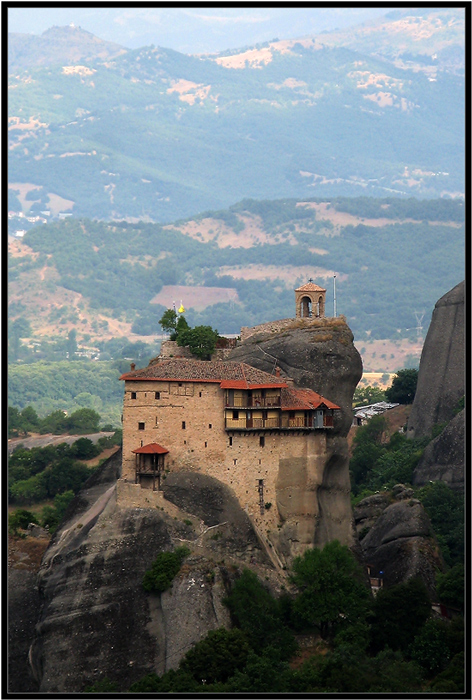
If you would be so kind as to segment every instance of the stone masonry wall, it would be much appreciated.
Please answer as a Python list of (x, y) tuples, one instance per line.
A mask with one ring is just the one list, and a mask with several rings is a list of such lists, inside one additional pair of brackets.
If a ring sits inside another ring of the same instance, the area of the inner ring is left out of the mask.
[[(122, 477), (133, 484), (135, 480), (135, 457), (132, 450), (155, 441), (170, 451), (165, 458), (165, 469), (203, 472), (224, 482), (233, 490), (241, 505), (262, 532), (275, 529), (284, 520), (284, 504), (288, 499), (302, 518), (317, 519), (317, 499), (311, 488), (306, 489), (307, 479), (311, 485), (321, 485), (326, 453), (326, 431), (280, 433), (275, 431), (247, 432), (226, 432), (224, 424), (224, 393), (217, 383), (181, 382), (180, 386), (175, 382), (127, 381), (124, 400), (123, 421), (123, 464)], [(261, 510), (259, 483), (263, 479), (263, 506)], [(290, 464), (296, 464), (293, 480), (291, 476)], [(284, 465), (282, 480), (280, 474), (280, 464)], [(136, 399), (131, 399), (131, 392), (136, 392)]]

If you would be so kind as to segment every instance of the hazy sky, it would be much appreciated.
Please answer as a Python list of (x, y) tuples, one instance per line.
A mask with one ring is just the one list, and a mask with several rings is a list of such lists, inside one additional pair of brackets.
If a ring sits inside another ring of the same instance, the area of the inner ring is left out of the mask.
[(198, 7), (129, 6), (87, 7), (9, 7), (8, 12), (8, 32), (41, 34), (52, 26), (77, 25), (103, 39), (113, 41), (129, 48), (136, 48), (152, 44), (174, 49), (186, 53), (195, 53), (209, 51), (219, 51), (270, 40), (274, 38), (294, 38), (353, 25), (381, 16), (389, 11), (390, 6), (340, 8), (335, 6), (319, 7), (291, 7), (289, 2), (286, 7), (272, 7), (264, 5), (257, 7), (217, 7), (209, 5)]

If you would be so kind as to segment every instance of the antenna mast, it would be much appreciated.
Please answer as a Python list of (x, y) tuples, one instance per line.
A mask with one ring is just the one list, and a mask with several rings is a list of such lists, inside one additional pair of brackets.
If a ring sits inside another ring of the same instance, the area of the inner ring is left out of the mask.
[(334, 290), (334, 317), (338, 316), (337, 315), (336, 295), (336, 274), (334, 274), (333, 284)]

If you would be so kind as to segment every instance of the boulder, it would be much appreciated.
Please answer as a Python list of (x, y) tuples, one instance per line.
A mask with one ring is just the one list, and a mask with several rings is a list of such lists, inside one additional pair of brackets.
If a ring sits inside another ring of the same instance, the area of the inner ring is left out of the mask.
[[(396, 487), (397, 500), (383, 508), (365, 536), (361, 541), (361, 545), (365, 562), (376, 572), (382, 571), (384, 586), (388, 587), (418, 576), (423, 580), (431, 596), (435, 597), (435, 577), (437, 569), (442, 570), (444, 567), (432, 529), (429, 518), (419, 500), (408, 496), (409, 489)], [(368, 499), (363, 499), (355, 509), (356, 524), (360, 522), (360, 516), (369, 511)], [(382, 506), (385, 501), (378, 501), (378, 508)], [(391, 499), (395, 498), (392, 491)]]

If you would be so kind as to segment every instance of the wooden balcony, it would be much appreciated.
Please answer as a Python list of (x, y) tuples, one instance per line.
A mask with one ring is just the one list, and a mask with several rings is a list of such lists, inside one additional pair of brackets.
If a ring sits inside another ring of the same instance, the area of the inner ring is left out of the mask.
[(275, 408), (280, 407), (280, 397), (257, 398), (237, 397), (234, 398), (231, 404), (227, 403), (225, 404), (226, 408), (241, 408), (248, 409), (255, 408), (253, 409), (264, 408)]

